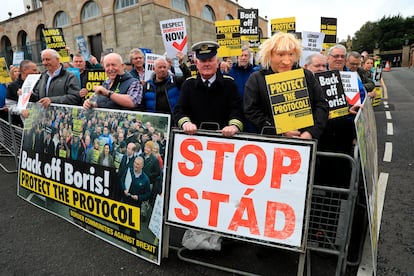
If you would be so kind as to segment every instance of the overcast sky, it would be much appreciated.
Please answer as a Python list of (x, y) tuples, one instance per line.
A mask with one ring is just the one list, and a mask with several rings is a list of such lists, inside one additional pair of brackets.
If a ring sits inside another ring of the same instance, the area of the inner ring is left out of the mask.
[[(379, 20), (384, 16), (392, 16), (400, 14), (404, 17), (414, 16), (414, 7), (413, 0), (378, 0), (374, 1), (358, 0), (350, 0), (346, 1), (342, 0), (292, 0), (288, 1), (284, 0), (238, 0), (239, 4), (246, 8), (257, 8), (261, 17), (267, 16), (268, 20), (275, 18), (296, 17), (296, 32), (309, 31), (320, 32), (320, 17), (332, 17), (337, 18), (337, 37), (341, 40), (346, 39), (348, 35), (353, 36), (365, 22), (370, 21), (374, 22)], [(10, 11), (15, 16), (23, 13), (24, 9), (23, 0), (0, 0), (0, 22), (9, 18), (8, 12)]]
[(413, 0), (377, 0), (373, 1), (359, 0), (298, 0), (282, 1), (284, 0), (239, 0), (238, 3), (245, 8), (255, 8), (259, 9), (259, 16), (263, 17), (267, 16), (270, 24), (270, 19), (289, 17), (296, 17), (296, 32), (309, 31), (320, 32), (320, 17), (328, 17), (337, 18), (337, 39), (344, 40), (349, 34), (352, 38), (357, 31), (368, 21), (374, 22), (380, 20), (384, 15), (386, 17), (400, 14), (404, 17), (414, 16), (414, 7)]

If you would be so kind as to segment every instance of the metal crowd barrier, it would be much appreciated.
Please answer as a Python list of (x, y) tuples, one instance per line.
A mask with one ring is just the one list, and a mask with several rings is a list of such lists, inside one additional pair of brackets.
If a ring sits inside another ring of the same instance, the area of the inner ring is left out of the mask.
[[(354, 215), (354, 211), (356, 200), (358, 193), (359, 167), (360, 165), (357, 145), (354, 149), (354, 158), (346, 154), (327, 152), (317, 152), (317, 160), (323, 158), (331, 158), (342, 161), (349, 164), (349, 182), (345, 185), (337, 185), (337, 178), (328, 183), (314, 183), (313, 188), (306, 251), (306, 275), (312, 275), (312, 253), (318, 252), (335, 256), (337, 257), (334, 275), (338, 276), (346, 274), (348, 252)], [(223, 271), (240, 275), (257, 275), (253, 273), (240, 270), (235, 268), (214, 264), (210, 258), (206, 261), (194, 258), (190, 256), (184, 256), (183, 251), (191, 251), (183, 247), (179, 248), (170, 246), (170, 249), (177, 250), (177, 255), (180, 260), (191, 263)]]
[[(338, 187), (334, 178), (330, 183), (319, 183), (315, 182), (313, 186), (307, 244), (307, 264), (306, 271), (308, 275), (312, 274), (311, 260), (313, 252), (317, 252), (329, 254), (337, 256), (335, 275), (342, 275), (346, 273), (348, 249), (351, 233), (353, 217), (356, 199), (358, 192), (359, 168), (360, 165), (358, 151), (356, 146), (354, 152), (354, 158), (346, 154), (317, 151), (317, 160), (323, 158), (332, 158), (336, 160), (342, 160), (348, 163), (350, 172), (349, 183), (345, 186)], [(15, 164), (15, 169), (10, 169), (0, 162), (0, 165), (6, 173), (15, 173), (18, 169), (19, 160), (22, 139), (23, 129), (15, 125), (11, 124), (11, 112), (9, 112), (9, 120), (0, 119), (0, 157), (10, 157), (14, 158)], [(253, 275), (251, 273), (186, 257), (182, 254), (185, 248), (175, 248), (171, 246), (170, 248), (178, 250), (177, 254), (179, 259), (199, 265), (241, 275)]]
[(356, 198), (358, 194), (359, 166), (359, 162), (358, 147), (354, 148), (354, 157), (345, 154), (326, 152), (317, 152), (317, 159), (328, 158), (340, 159), (349, 163), (349, 173), (350, 171), (349, 185), (341, 187), (335, 183), (335, 178), (329, 183), (314, 183), (313, 187), (310, 219), (307, 244), (308, 274), (311, 272), (311, 260), (312, 252), (318, 252), (330, 254), (337, 256), (336, 270), (334, 275), (345, 275), (347, 264), (348, 249), (350, 241)]
[(0, 162), (0, 167), (7, 173), (15, 173), (18, 171), (19, 161), (23, 131), (22, 128), (12, 124), (11, 116), (12, 114), (12, 110), (8, 108), (8, 121), (0, 117), (0, 157), (9, 157), (13, 158), (15, 163), (13, 167), (14, 168), (10, 168), (6, 165)]

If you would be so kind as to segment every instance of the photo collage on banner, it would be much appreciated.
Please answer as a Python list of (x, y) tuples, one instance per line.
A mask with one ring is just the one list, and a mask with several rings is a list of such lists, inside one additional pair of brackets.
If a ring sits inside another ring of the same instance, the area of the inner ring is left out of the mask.
[[(138, 112), (101, 109), (85, 110), (81, 107), (61, 105), (52, 105), (47, 109), (42, 109), (39, 105), (29, 103), (28, 108), (30, 116), (26, 119), (23, 136), (18, 184), (18, 195), (27, 201), (68, 221), (96, 236), (120, 248), (156, 264), (160, 264), (161, 256), (162, 219), (165, 167), (162, 161), (167, 160), (170, 115)], [(147, 148), (155, 153), (149, 157), (154, 158), (153, 167), (147, 167)]]

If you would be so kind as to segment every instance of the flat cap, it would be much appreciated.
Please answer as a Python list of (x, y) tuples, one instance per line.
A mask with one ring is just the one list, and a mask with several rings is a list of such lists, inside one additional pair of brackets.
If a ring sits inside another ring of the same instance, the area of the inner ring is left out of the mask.
[(202, 41), (192, 45), (192, 51), (194, 51), (198, 59), (208, 59), (214, 57), (217, 53), (217, 49), (219, 48), (219, 44), (217, 42), (211, 41)]

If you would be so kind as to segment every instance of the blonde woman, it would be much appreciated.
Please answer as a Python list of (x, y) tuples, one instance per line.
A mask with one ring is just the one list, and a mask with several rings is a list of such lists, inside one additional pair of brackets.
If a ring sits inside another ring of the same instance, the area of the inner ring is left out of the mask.
[(16, 80), (19, 76), (20, 72), (20, 70), (18, 66), (11, 66), (10, 69), (10, 77), (12, 81), (12, 82)]
[[(278, 32), (261, 45), (259, 53), (259, 60), (262, 69), (251, 74), (245, 86), (244, 101), (244, 111), (246, 118), (254, 124), (259, 133), (266, 130), (271, 130), (270, 134), (275, 134), (275, 125), (266, 83), (265, 78), (266, 75), (284, 72), (299, 68), (297, 64), (301, 54), (301, 44), (293, 34)], [(328, 119), (328, 104), (321, 88), (310, 71), (304, 69), (307, 86), (314, 120), (313, 126), (284, 133), (284, 136), (301, 138), (306, 139), (318, 139), (321, 135)]]

